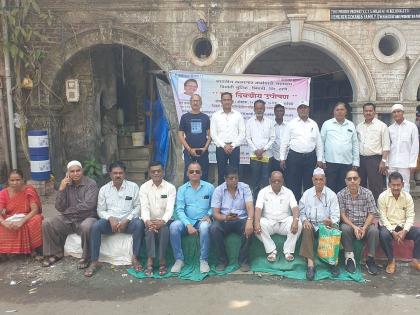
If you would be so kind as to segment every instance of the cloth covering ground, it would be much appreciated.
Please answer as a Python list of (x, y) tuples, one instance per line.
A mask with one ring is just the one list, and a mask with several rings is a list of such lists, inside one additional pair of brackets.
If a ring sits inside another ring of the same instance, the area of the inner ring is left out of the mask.
[[(231, 233), (225, 240), (225, 245), (229, 260), (229, 266), (222, 272), (217, 272), (215, 267), (217, 263), (216, 254), (213, 250), (210, 251), (209, 258), (210, 272), (206, 274), (201, 274), (199, 270), (199, 259), (200, 253), (199, 240), (198, 236), (184, 236), (182, 239), (182, 244), (185, 260), (185, 265), (179, 274), (173, 274), (169, 272), (163, 276), (158, 275), (158, 261), (155, 259), (155, 269), (152, 278), (162, 278), (177, 277), (184, 280), (201, 281), (208, 276), (223, 276), (235, 271), (240, 268), (237, 261), (241, 241), (239, 236)], [(265, 251), (262, 243), (254, 237), (250, 249), (250, 263), (252, 272), (260, 272), (272, 275), (277, 275), (299, 280), (306, 280), (306, 263), (304, 259), (298, 255), (300, 244), (300, 239), (296, 246), (295, 259), (291, 262), (286, 262), (282, 253), (283, 244), (286, 238), (285, 236), (273, 235), (273, 239), (275, 242), (279, 253), (277, 262), (271, 263), (267, 262)], [(352, 280), (358, 282), (363, 282), (364, 278), (358, 263), (356, 272), (352, 274), (346, 272), (343, 265), (344, 260), (342, 250), (339, 261), (340, 263), (340, 275), (336, 278), (332, 277), (327, 264), (316, 258), (316, 275), (315, 280), (329, 279), (338, 280)], [(362, 241), (355, 241), (354, 244), (356, 261), (360, 261), (361, 256), (364, 245)], [(167, 254), (168, 271), (174, 262), (172, 251), (169, 246)], [(147, 278), (143, 272), (137, 272), (133, 269), (128, 269), (128, 273), (137, 278)], [(145, 266), (146, 258), (141, 255), (141, 260)], [(140, 253), (146, 253), (144, 247)]]

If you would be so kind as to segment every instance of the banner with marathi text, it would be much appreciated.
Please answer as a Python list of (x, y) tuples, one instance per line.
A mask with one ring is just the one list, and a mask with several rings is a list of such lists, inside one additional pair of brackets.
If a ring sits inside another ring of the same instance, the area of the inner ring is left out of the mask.
[[(301, 101), (309, 102), (310, 84), (310, 78), (304, 77), (280, 76), (252, 75), (247, 74), (241, 75), (192, 72), (182, 71), (169, 71), (179, 121), (183, 113), (190, 111), (190, 98), (192, 94), (199, 94), (202, 98), (202, 112), (210, 116), (216, 111), (222, 109), (220, 100), (222, 92), (230, 92), (233, 96), (233, 103), (232, 108), (242, 113), (245, 123), (254, 114), (253, 109), (253, 105), (256, 100), (261, 99), (266, 102), (266, 108), (265, 115), (274, 120), (274, 114), (273, 109), (276, 104), (282, 104), (285, 108), (285, 112), (284, 121), (286, 122), (297, 116), (296, 108)], [(249, 151), (245, 140), (241, 147), (241, 164), (249, 164)], [(215, 147), (213, 143), (209, 149), (209, 158), (211, 163), (216, 163), (215, 152)]]

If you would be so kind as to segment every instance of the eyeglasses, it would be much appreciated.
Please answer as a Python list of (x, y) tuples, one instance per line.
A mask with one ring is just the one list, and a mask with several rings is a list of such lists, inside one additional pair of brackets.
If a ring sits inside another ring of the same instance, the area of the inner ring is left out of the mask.
[(195, 174), (193, 173), (197, 174), (201, 174), (201, 170), (189, 170), (189, 174)]
[(349, 181), (356, 181), (360, 178), (356, 176), (357, 177), (347, 177), (346, 180)]

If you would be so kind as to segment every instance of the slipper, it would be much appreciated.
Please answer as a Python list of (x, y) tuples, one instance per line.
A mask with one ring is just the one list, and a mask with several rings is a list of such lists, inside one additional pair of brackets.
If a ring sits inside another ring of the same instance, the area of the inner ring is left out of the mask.
[(54, 255), (44, 259), (42, 263), (42, 267), (48, 267), (55, 264), (56, 263), (64, 257), (64, 255)]
[(294, 256), (292, 254), (288, 253), (287, 253), (283, 256), (285, 256), (286, 261), (290, 262), (294, 260)]
[(147, 266), (147, 267), (144, 272), (145, 275), (149, 277), (153, 275), (153, 266)]
[(160, 265), (159, 270), (159, 275), (162, 276), (166, 274), (167, 272), (167, 266), (165, 265)]
[(86, 277), (91, 277), (96, 273), (99, 268), (99, 266), (97, 265), (91, 265), (85, 270), (84, 275)]
[(270, 262), (275, 262), (277, 259), (276, 254), (277, 256), (277, 252), (278, 251), (274, 250), (267, 256), (267, 260)]
[(133, 264), (132, 267), (136, 272), (142, 272), (143, 270), (143, 268), (141, 264), (137, 263), (135, 264)]
[(90, 263), (89, 260), (84, 259), (80, 259), (77, 266), (78, 269), (84, 269), (88, 268)]

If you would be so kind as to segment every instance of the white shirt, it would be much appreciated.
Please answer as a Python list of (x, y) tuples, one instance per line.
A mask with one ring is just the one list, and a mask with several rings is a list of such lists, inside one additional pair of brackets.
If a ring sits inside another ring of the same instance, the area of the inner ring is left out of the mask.
[(389, 161), (389, 167), (399, 168), (403, 168), (416, 167), (419, 150), (418, 130), (415, 124), (404, 119), (402, 123), (398, 125), (395, 121), (391, 126), (388, 127), (389, 131), (391, 144), (390, 148)]
[(316, 147), (317, 161), (323, 161), (323, 146), (318, 126), (316, 122), (309, 118), (304, 122), (300, 117), (296, 117), (289, 122), (286, 126), (283, 139), (281, 140), (280, 153), (280, 160), (285, 160), (287, 156), (286, 155), (288, 149), (292, 150), (299, 153), (311, 153)]
[(241, 113), (232, 109), (230, 113), (226, 113), (222, 110), (215, 112), (211, 117), (210, 129), (211, 137), (213, 141), (217, 147), (224, 147), (226, 143), (230, 143), (234, 147), (240, 146), (240, 144), (244, 141), (245, 137), (245, 125), (243, 117)]
[(141, 185), (139, 194), (140, 198), (141, 206), (141, 217), (144, 222), (153, 219), (160, 219), (166, 222), (170, 220), (173, 214), (175, 201), (176, 197), (176, 190), (175, 186), (168, 182), (163, 179), (159, 186), (155, 185), (152, 180), (150, 180)]
[(270, 149), (275, 139), (274, 121), (270, 119), (265, 117), (260, 121), (254, 116), (247, 121), (246, 126), (246, 139), (250, 149), (250, 156), (255, 155), (254, 152), (258, 149), (262, 149), (266, 151), (263, 155), (269, 157), (273, 156)]
[(384, 151), (390, 151), (390, 141), (388, 128), (385, 123), (375, 118), (374, 118), (371, 123), (362, 122), (358, 124), (356, 128), (359, 142), (359, 151), (360, 155), (365, 156), (382, 155)]
[[(280, 124), (276, 123), (278, 122), (273, 122), (275, 123), (274, 127), (275, 131), (275, 140), (271, 148), (271, 153), (274, 158), (279, 161), (280, 159), (280, 150), (281, 140), (283, 139), (283, 135), (285, 131), (286, 125), (286, 124), (287, 123), (283, 122)], [(287, 156), (287, 151), (285, 155)]]
[(280, 222), (284, 220), (292, 214), (291, 209), (298, 206), (294, 195), (292, 191), (286, 187), (282, 186), (280, 192), (277, 194), (273, 191), (271, 185), (268, 185), (261, 190), (258, 194), (256, 204), (256, 208), (262, 209), (262, 217), (273, 220), (277, 222)]
[(108, 220), (111, 216), (120, 220), (126, 219), (131, 220), (139, 216), (140, 209), (139, 188), (137, 184), (130, 181), (124, 180), (119, 190), (114, 185), (112, 181), (101, 187), (98, 197), (97, 212), (100, 218)]

